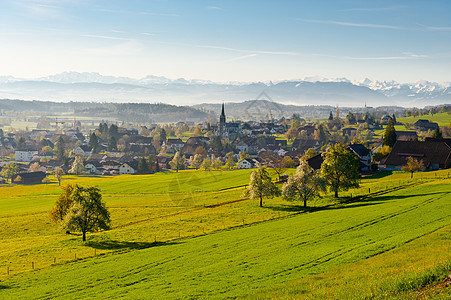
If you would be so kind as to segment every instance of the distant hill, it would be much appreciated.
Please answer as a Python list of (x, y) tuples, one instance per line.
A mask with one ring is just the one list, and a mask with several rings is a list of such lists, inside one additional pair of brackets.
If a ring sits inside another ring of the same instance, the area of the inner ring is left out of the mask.
[(22, 112), (26, 111), (52, 114), (65, 113), (71, 112), (75, 115), (80, 116), (115, 118), (126, 121), (141, 122), (167, 122), (190, 121), (198, 122), (208, 120), (211, 114), (192, 107), (171, 105), (159, 103), (154, 104), (142, 103), (107, 103), (85, 102), (74, 102), (62, 103), (46, 101), (31, 101), (0, 99), (0, 112)]
[(240, 102), (248, 100), (256, 100), (262, 92), (266, 92), (274, 101), (285, 104), (308, 105), (334, 105), (360, 107), (366, 103), (369, 106), (398, 105), (407, 107), (444, 104), (451, 103), (451, 83), (441, 84), (424, 81), (408, 84), (402, 84), (392, 81), (388, 82), (372, 81), (368, 79), (356, 82), (345, 79), (330, 80), (326, 79), (314, 79), (283, 81), (276, 83), (215, 83), (210, 81), (178, 79), (174, 80), (159, 76), (150, 75), (141, 79), (135, 79), (123, 77), (103, 76), (97, 73), (85, 73), (67, 72), (47, 77), (30, 80), (20, 79), (12, 77), (0, 77), (0, 98), (32, 100), (36, 99), (68, 102), (73, 101), (87, 101), (104, 102), (167, 103), (181, 105), (191, 105), (203, 103)]

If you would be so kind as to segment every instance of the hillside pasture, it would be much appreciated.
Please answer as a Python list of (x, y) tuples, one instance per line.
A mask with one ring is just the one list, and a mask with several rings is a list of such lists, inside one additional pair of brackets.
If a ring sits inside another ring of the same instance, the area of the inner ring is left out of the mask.
[[(361, 188), (344, 192), (338, 201), (327, 196), (321, 200), (310, 203), (306, 210), (296, 203), (288, 203), (278, 198), (265, 200), (263, 209), (254, 201), (240, 198), (244, 186), (248, 182), (249, 170), (225, 172), (185, 172), (140, 176), (123, 176), (103, 178), (69, 177), (65, 182), (97, 184), (102, 189), (107, 206), (112, 210), (113, 230), (88, 235), (88, 243), (82, 243), (79, 236), (65, 234), (47, 219), (47, 212), (52, 206), (60, 190), (55, 184), (0, 188), (9, 190), (9, 197), (0, 196), (0, 238), (7, 243), (2, 246), (0, 256), (3, 292), (9, 298), (38, 298), (55, 297), (74, 298), (102, 296), (108, 298), (140, 298), (144, 295), (154, 298), (224, 298), (257, 295), (273, 295), (274, 290), (263, 292), (271, 287), (285, 291), (287, 295), (302, 294), (304, 289), (292, 288), (291, 283), (325, 272), (335, 272), (346, 265), (364, 263), (366, 259), (399, 247), (451, 224), (451, 180), (447, 171), (416, 174), (412, 181), (405, 172), (385, 173), (363, 179)], [(317, 277), (319, 291), (325, 291), (329, 280)], [(376, 291), (363, 289), (360, 296)], [(406, 266), (401, 263), (391, 269), (396, 273), (396, 268)], [(433, 263), (431, 258), (424, 270)], [(5, 274), (9, 266), (10, 276)]]

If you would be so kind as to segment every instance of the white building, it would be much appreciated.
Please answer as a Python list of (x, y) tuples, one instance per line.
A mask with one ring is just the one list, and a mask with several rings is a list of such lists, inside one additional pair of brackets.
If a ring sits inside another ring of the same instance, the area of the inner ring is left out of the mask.
[(34, 156), (38, 154), (38, 151), (22, 151), (16, 150), (15, 153), (15, 161), (26, 162), (31, 162)]
[(239, 169), (246, 169), (257, 168), (259, 164), (259, 162), (257, 160), (249, 158), (247, 158), (242, 160), (237, 164), (239, 165)]
[(119, 168), (119, 173), (120, 175), (127, 174), (134, 174), (138, 172), (137, 162), (127, 162), (127, 163), (123, 163)]

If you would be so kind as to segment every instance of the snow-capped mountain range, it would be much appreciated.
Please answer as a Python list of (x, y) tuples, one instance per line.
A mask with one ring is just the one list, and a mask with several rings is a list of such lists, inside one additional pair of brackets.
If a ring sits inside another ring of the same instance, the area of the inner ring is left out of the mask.
[(420, 81), (413, 83), (401, 83), (394, 81), (373, 81), (367, 78), (359, 81), (355, 81), (344, 78), (331, 79), (319, 77), (308, 77), (301, 79), (272, 82), (258, 82), (250, 83), (236, 82), (218, 83), (202, 80), (171, 79), (161, 76), (150, 75), (140, 79), (136, 79), (125, 77), (105, 76), (98, 73), (63, 72), (59, 74), (33, 79), (23, 79), (10, 76), (0, 76), (0, 98), (31, 100), (74, 101), (147, 102), (161, 102), (182, 105), (191, 105), (208, 102), (215, 103), (226, 101), (240, 102), (240, 101), (257, 99), (260, 94), (264, 92), (277, 102), (301, 105), (323, 105), (362, 106), (366, 104), (370, 106), (395, 105), (410, 107), (414, 106), (421, 107), (429, 105), (446, 104), (451, 103), (451, 82), (439, 83), (424, 81)]

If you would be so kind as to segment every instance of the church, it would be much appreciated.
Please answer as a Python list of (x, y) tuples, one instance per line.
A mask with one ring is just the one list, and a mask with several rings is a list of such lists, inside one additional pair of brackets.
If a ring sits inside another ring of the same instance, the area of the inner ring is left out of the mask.
[(218, 136), (223, 140), (227, 139), (231, 141), (236, 140), (241, 133), (241, 123), (235, 122), (231, 122), (227, 123), (226, 120), (225, 110), (224, 103), (222, 105), (221, 113), (219, 121), (219, 125), (216, 130), (215, 135)]

